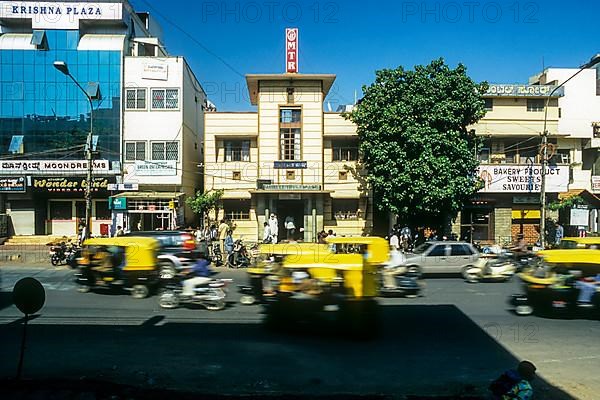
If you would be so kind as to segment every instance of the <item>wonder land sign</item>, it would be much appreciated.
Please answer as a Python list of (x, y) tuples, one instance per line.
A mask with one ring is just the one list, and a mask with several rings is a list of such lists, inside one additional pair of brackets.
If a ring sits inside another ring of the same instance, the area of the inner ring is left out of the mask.
[(33, 29), (78, 29), (80, 20), (122, 20), (122, 3), (86, 2), (44, 2), (0, 1), (0, 19), (12, 18), (15, 19), (31, 19)]
[[(483, 181), (484, 187), (479, 192), (496, 193), (539, 193), (541, 190), (542, 171), (541, 166), (537, 165), (530, 166), (510, 165), (481, 165), (478, 170), (478, 176)], [(569, 166), (560, 166), (558, 167), (546, 167), (546, 192), (566, 192), (568, 189), (569, 177)]]

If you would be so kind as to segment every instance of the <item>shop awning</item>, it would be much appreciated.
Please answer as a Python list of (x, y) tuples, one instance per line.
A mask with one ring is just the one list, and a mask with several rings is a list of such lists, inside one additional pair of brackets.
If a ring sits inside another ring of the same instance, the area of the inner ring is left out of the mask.
[(125, 35), (96, 34), (86, 34), (81, 37), (78, 45), (77, 50), (108, 50), (123, 51), (124, 45)]
[(558, 197), (561, 200), (569, 198), (574, 196), (578, 196), (584, 199), (588, 204), (593, 206), (596, 208), (600, 208), (600, 197), (592, 193), (585, 189), (571, 189), (571, 190), (559, 194)]
[(186, 193), (176, 192), (167, 192), (145, 191), (138, 192), (126, 192), (111, 196), (117, 198), (140, 199), (174, 199), (184, 195)]
[(541, 217), (541, 211), (538, 209), (523, 209), (521, 210), (512, 210), (512, 219), (540, 219)]
[(294, 191), (286, 190), (248, 190), (249, 193), (256, 194), (327, 194), (335, 192), (331, 190), (314, 190), (310, 191), (306, 190), (307, 191), (298, 190)]

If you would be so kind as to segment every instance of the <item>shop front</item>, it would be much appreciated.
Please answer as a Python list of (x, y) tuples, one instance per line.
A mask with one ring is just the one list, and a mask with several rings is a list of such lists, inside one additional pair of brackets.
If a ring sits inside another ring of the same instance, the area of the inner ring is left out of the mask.
[(176, 192), (163, 192), (142, 191), (138, 192), (127, 192), (112, 196), (109, 200), (109, 206), (112, 212), (112, 232), (114, 232), (117, 226), (121, 226), (126, 231), (171, 230), (179, 229), (183, 228), (184, 220), (184, 206), (183, 199), (184, 193)]
[[(516, 242), (518, 236), (522, 235), (528, 244), (533, 244), (539, 240), (540, 212), (541, 169), (539, 165), (488, 164), (480, 166), (478, 174), (484, 184), (483, 188), (461, 212), (454, 227), (455, 233), (460, 231), (461, 239), (486, 244), (496, 243), (502, 245), (507, 245)], [(546, 187), (548, 204), (557, 199), (560, 193), (567, 192), (569, 183), (569, 166), (549, 166), (546, 172)], [(557, 218), (556, 213), (549, 212), (548, 218)]]

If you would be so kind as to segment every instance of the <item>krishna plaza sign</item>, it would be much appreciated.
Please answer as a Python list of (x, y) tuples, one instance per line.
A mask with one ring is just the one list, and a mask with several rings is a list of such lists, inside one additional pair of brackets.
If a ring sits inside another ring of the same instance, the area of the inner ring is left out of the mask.
[(30, 19), (32, 24), (32, 29), (79, 29), (79, 20), (121, 20), (123, 15), (123, 3), (93, 2), (38, 2), (10, 1), (0, 1), (0, 19)]

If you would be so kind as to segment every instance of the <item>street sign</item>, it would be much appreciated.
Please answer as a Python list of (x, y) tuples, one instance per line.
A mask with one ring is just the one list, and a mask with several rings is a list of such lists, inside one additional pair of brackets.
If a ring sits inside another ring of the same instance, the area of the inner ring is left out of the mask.
[(127, 210), (127, 199), (124, 197), (110, 197), (109, 200), (109, 209), (116, 210)]
[(7, 177), (3, 178), (0, 178), (0, 192), (10, 192), (8, 193), (26, 192), (26, 182), (25, 177)]

